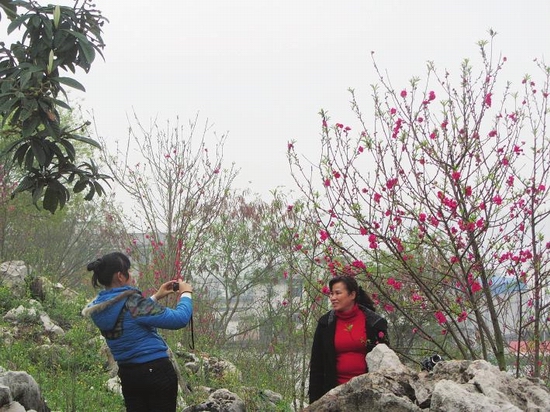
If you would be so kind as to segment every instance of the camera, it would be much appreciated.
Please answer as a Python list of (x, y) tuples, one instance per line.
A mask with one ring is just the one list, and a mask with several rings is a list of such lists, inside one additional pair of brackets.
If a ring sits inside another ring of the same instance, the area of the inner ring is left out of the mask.
[(428, 371), (432, 371), (436, 363), (437, 363), (443, 360), (441, 356), (437, 354), (435, 354), (430, 357), (428, 357), (422, 360), (421, 364), (422, 366), (422, 370)]
[(174, 281), (172, 285), (173, 292), (174, 291), (178, 291), (179, 289), (179, 282), (175, 281)]

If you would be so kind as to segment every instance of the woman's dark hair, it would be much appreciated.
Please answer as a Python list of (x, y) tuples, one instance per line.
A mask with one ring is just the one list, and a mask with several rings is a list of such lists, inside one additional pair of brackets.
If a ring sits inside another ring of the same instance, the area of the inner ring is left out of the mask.
[(372, 299), (364, 290), (363, 288), (359, 286), (355, 278), (351, 276), (347, 275), (333, 277), (329, 282), (329, 287), (331, 291), (334, 284), (339, 283), (343, 283), (348, 293), (356, 292), (356, 297), (355, 301), (359, 304), (366, 307), (371, 310), (375, 311), (374, 301)]
[(93, 287), (99, 287), (99, 285), (110, 286), (112, 282), (113, 275), (118, 272), (122, 272), (127, 279), (129, 277), (130, 261), (126, 255), (120, 252), (112, 252), (101, 257), (87, 265), (87, 271), (93, 271), (92, 282)]

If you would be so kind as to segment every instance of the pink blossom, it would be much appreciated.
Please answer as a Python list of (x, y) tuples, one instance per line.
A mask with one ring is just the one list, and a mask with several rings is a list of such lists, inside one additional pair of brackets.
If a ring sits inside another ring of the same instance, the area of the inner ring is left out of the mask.
[(324, 287), (323, 285), (322, 292), (323, 294), (328, 296), (330, 293), (330, 289), (326, 284)]
[(400, 118), (398, 118), (393, 129), (392, 134), (392, 138), (396, 138), (402, 126), (403, 120)]
[(459, 315), (457, 319), (458, 322), (462, 322), (466, 320), (467, 318), (467, 313), (464, 311), (462, 311)]
[(380, 203), (380, 201), (382, 197), (380, 194), (376, 193), (374, 195), (374, 200), (376, 203)]
[(447, 320), (445, 316), (441, 311), (437, 311), (434, 315), (439, 324), (443, 324), (447, 322)]
[(283, 272), (283, 277), (285, 280), (288, 279), (288, 272), (286, 271)]
[(368, 230), (364, 227), (361, 227), (360, 229), (360, 233), (363, 237), (364, 236), (368, 234)]
[(484, 103), (487, 107), (491, 107), (492, 103), (492, 98), (491, 100), (492, 93), (487, 93), (485, 97)]
[(502, 201), (502, 199), (499, 194), (495, 195), (492, 199), (493, 202), (497, 205), (501, 205)]
[(358, 148), (358, 152), (361, 153), (365, 150), (364, 149), (363, 146), (359, 146)]
[(377, 238), (375, 234), (370, 234), (368, 238), (368, 240), (371, 244), (372, 243), (377, 241)]
[(425, 222), (427, 215), (424, 213), (420, 213), (419, 216), (419, 221), (421, 222)]
[(490, 137), (495, 137), (497, 135), (497, 131), (495, 130), (491, 130), (488, 135)]
[(460, 175), (461, 177), (460, 171), (453, 171), (451, 176), (454, 181), (458, 181), (460, 179)]
[(384, 308), (388, 313), (390, 313), (394, 312), (395, 309), (394, 308), (391, 304), (386, 304), (385, 303)]
[(338, 171), (334, 171), (332, 172), (334, 177), (335, 178), (337, 179), (341, 177), (340, 173)]
[(390, 114), (392, 115), (396, 114), (397, 110), (395, 108), (391, 108), (390, 110)]
[(434, 91), (430, 91), (429, 94), (429, 98), (428, 96), (429, 101), (431, 101), (435, 100), (436, 96)]
[(323, 242), (328, 239), (329, 235), (326, 231), (322, 230), (320, 230), (320, 238), (321, 242)]
[(414, 302), (422, 301), (423, 299), (420, 295), (415, 292), (411, 296), (411, 300)]
[(352, 262), (352, 266), (359, 269), (366, 269), (366, 265), (360, 260), (354, 260), (356, 261)]
[(391, 189), (398, 183), (398, 179), (396, 178), (392, 178), (387, 181), (386, 184), (387, 189)]
[(482, 288), (478, 281), (473, 281), (470, 286), (472, 294), (473, 293), (479, 292)]
[(402, 286), (402, 282), (400, 282), (396, 280), (392, 277), (391, 277), (387, 280), (387, 284), (390, 286), (391, 286), (396, 290), (401, 290)]
[(331, 183), (330, 184), (330, 179), (328, 178), (324, 180), (324, 185), (325, 187), (329, 187)]
[(439, 220), (434, 216), (433, 215), (430, 219), (430, 224), (436, 227), (439, 225)]
[(472, 190), (471, 186), (467, 186), (465, 189), (465, 195), (468, 197), (472, 195)]
[(293, 149), (294, 148), (294, 144), (292, 143), (288, 143), (287, 146), (287, 148), (289, 151)]
[(403, 89), (400, 94), (401, 97), (404, 98), (407, 96), (407, 91), (404, 89)]

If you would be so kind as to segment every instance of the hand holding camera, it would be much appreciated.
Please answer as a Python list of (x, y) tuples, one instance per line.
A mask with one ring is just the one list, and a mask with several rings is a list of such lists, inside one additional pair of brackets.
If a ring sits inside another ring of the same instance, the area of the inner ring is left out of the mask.
[(168, 295), (173, 293), (177, 293), (181, 294), (185, 292), (192, 293), (193, 290), (190, 284), (182, 280), (170, 280), (170, 281), (163, 283), (154, 295), (153, 295), (156, 301), (162, 299)]
[(185, 292), (192, 293), (192, 290), (193, 292), (191, 285), (184, 281), (180, 280), (174, 280), (172, 284), (172, 292), (185, 293)]

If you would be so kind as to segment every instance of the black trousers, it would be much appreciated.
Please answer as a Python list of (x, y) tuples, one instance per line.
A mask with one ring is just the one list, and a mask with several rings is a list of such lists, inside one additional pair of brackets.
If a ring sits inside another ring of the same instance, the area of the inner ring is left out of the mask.
[(176, 412), (176, 406), (178, 387), (177, 374), (171, 362), (168, 358), (162, 358), (147, 363), (139, 364), (120, 364), (118, 374), (120, 378), (126, 408), (126, 412)]

